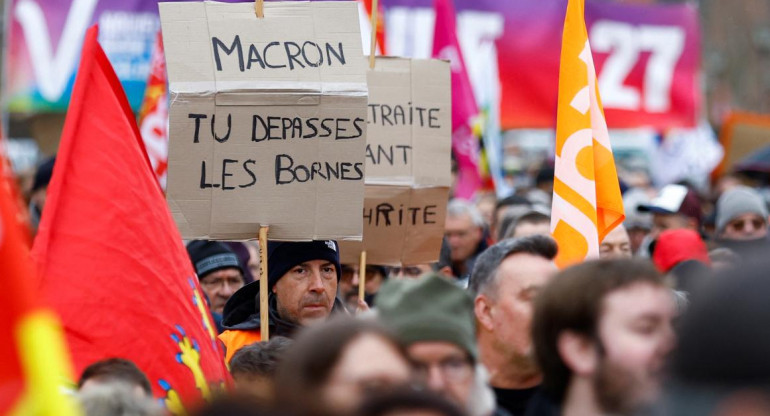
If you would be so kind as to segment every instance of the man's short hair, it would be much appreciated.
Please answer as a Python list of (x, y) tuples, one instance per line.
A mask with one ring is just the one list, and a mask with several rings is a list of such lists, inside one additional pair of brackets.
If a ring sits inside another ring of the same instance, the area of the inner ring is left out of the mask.
[(291, 346), (292, 341), (285, 337), (273, 337), (268, 341), (259, 342), (242, 347), (232, 357), (230, 363), (230, 373), (234, 378), (241, 375), (273, 378), (275, 374), (276, 370), (286, 351)]
[(598, 335), (598, 326), (601, 315), (603, 299), (611, 292), (640, 283), (658, 286), (665, 286), (663, 278), (649, 261), (640, 259), (606, 259), (586, 262), (566, 269), (555, 275), (549, 284), (544, 287), (536, 299), (532, 327), (532, 335), (537, 361), (543, 373), (543, 386), (546, 392), (558, 400), (562, 399), (570, 381), (572, 373), (562, 359), (557, 346), (560, 335), (567, 330), (600, 342)]
[(530, 211), (516, 218), (508, 225), (503, 234), (503, 239), (505, 239), (514, 237), (515, 232), (517, 228), (521, 225), (526, 224), (539, 224), (546, 223), (550, 224), (550, 216), (538, 211)]
[(503, 240), (490, 247), (480, 254), (477, 259), (469, 282), (469, 289), (472, 295), (476, 295), (482, 291), (486, 290), (488, 286), (494, 282), (500, 264), (508, 257), (517, 254), (524, 253), (542, 257), (548, 260), (553, 260), (557, 254), (558, 248), (556, 243), (551, 237), (542, 235), (533, 235), (520, 238)]
[(449, 201), (447, 208), (447, 217), (457, 217), (467, 215), (470, 217), (473, 224), (478, 227), (485, 227), (485, 222), (483, 217), (477, 207), (468, 201), (460, 199), (453, 199)]
[(152, 396), (152, 391), (150, 383), (146, 375), (131, 361), (121, 358), (110, 358), (93, 363), (84, 369), (78, 382), (78, 390), (82, 387), (87, 380), (92, 379), (97, 379), (101, 381), (115, 381), (127, 383), (141, 387), (148, 396)]

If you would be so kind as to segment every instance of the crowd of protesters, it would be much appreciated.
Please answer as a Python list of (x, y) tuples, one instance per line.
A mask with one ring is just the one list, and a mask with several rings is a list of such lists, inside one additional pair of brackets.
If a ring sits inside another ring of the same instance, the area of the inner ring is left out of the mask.
[[(473, 201), (453, 199), (448, 202), (444, 242), (437, 263), (392, 266), (340, 264), (339, 246), (333, 241), (267, 243), (270, 341), (262, 340), (259, 295), (259, 246), (253, 243), (187, 242), (188, 252), (215, 320), (234, 387), (197, 411), (197, 415), (412, 415), (481, 416), (504, 415), (770, 415), (770, 291), (767, 193), (748, 178), (731, 174), (718, 181), (710, 194), (681, 182), (656, 189), (648, 183), (623, 186), (626, 220), (601, 241), (600, 258), (558, 270), (553, 261), (559, 249), (550, 234), (550, 195), (554, 171), (545, 168), (538, 175), (538, 186), (501, 199), (485, 193)], [(80, 376), (77, 395), (88, 415), (162, 415), (145, 374), (130, 361), (117, 357), (91, 364)], [(34, 191), (44, 190), (47, 165), (43, 165)], [(365, 299), (357, 297), (363, 279)], [(32, 200), (42, 208), (45, 195)]]

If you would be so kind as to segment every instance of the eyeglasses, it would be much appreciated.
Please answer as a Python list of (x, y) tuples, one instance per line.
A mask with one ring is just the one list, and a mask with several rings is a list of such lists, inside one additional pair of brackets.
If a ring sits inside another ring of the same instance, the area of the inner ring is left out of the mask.
[(728, 223), (727, 227), (737, 232), (741, 232), (748, 228), (749, 224), (752, 228), (752, 230), (758, 230), (762, 229), (766, 227), (766, 223), (762, 219), (758, 218), (752, 218), (750, 219), (740, 219), (732, 221)]
[(437, 367), (445, 379), (455, 382), (462, 382), (468, 379), (473, 374), (473, 366), (471, 360), (468, 358), (451, 357), (440, 361), (432, 363), (414, 362), (415, 374), (420, 380), (428, 380), (432, 368)]
[(413, 266), (407, 267), (391, 267), (391, 275), (397, 275), (401, 274), (408, 277), (418, 277), (422, 275), (423, 271), (419, 267)]

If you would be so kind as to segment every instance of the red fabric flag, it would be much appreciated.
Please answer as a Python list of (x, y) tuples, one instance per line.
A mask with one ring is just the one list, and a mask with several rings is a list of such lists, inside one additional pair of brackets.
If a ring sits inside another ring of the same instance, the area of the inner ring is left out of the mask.
[(67, 356), (63, 334), (55, 316), (40, 306), (39, 299), (35, 298), (33, 285), (35, 273), (34, 265), (29, 257), (29, 231), (25, 221), (26, 217), (18, 202), (15, 188), (7, 162), (0, 152), (0, 275), (3, 279), (3, 288), (0, 292), (0, 379), (0, 415), (32, 414), (39, 415), (77, 415), (75, 406), (61, 393), (59, 384), (72, 376), (71, 364)]
[(155, 174), (163, 188), (165, 188), (168, 162), (168, 93), (165, 60), (161, 32), (159, 31), (156, 37), (151, 60), (151, 70), (147, 82), (144, 98), (140, 110), (138, 123), (143, 140)]
[[(377, 39), (376, 45), (377, 51), (380, 55), (386, 55), (386, 44), (384, 12), (382, 5), (379, 1), (378, 3), (375, 35)], [(371, 21), (373, 6), (373, 0), (358, 0), (362, 2), (369, 18), (369, 21)], [(367, 30), (371, 31), (371, 25)]]
[(456, 30), (455, 12), (451, 0), (434, 0), (434, 7), (436, 15), (432, 56), (441, 59), (446, 59), (450, 61), (452, 92), (452, 150), (458, 164), (458, 176), (454, 192), (456, 197), (470, 200), (483, 183), (479, 171), (479, 161), (480, 155), (479, 142), (473, 131), (472, 121), (479, 113), (457, 37)]
[(78, 372), (91, 363), (109, 357), (122, 357), (133, 361), (149, 376), (154, 392), (174, 414), (184, 414), (184, 407), (210, 396), (228, 377), (210, 315), (187, 254), (146, 155), (136, 123), (118, 79), (97, 40), (98, 29), (95, 25), (86, 34), (81, 60), (40, 227), (33, 249), (33, 256), (39, 265), (40, 292), (58, 311), (64, 324), (68, 343)]

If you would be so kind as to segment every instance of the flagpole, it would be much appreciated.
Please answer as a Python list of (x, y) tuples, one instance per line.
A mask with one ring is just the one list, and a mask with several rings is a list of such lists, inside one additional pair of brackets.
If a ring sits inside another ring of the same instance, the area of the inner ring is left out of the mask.
[(377, 22), (378, 4), (378, 0), (373, 0), (372, 3), (371, 19), (370, 23), (371, 29), (370, 57), (370, 61), (369, 63), (370, 69), (375, 69), (376, 42)]
[(259, 300), (260, 304), (260, 335), (262, 341), (269, 341), (269, 321), (268, 288), (268, 275), (267, 236), (269, 227), (265, 226), (261, 226), (259, 232), (260, 256), (260, 281), (259, 285), (260, 289), (260, 296)]
[(255, 13), (258, 19), (259, 18), (264, 18), (264, 0), (255, 0)]

